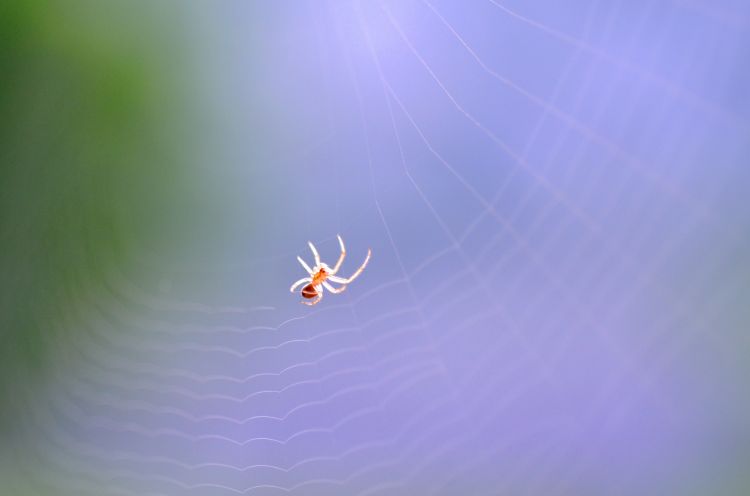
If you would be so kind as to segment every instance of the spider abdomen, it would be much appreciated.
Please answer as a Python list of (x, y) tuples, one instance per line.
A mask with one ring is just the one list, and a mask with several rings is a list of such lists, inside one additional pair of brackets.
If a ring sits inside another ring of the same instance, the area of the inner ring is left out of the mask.
[(301, 294), (304, 298), (311, 299), (316, 297), (318, 293), (314, 286), (312, 284), (308, 284), (302, 289)]

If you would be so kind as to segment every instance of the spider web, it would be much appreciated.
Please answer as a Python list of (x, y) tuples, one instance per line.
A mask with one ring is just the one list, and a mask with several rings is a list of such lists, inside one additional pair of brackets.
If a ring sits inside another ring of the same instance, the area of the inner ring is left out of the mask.
[[(312, 494), (372, 495), (413, 494), (669, 494), (742, 493), (750, 482), (743, 470), (750, 456), (746, 318), (748, 269), (747, 150), (750, 111), (745, 98), (749, 8), (738, 2), (547, 2), (413, 0), (406, 2), (275, 2), (264, 5), (227, 4), (225, 9), (198, 13), (207, 90), (226, 130), (215, 146), (222, 151), (208, 175), (232, 207), (224, 234), (201, 253), (143, 253), (133, 269), (113, 274), (105, 286), (82, 296), (59, 316), (60, 327), (84, 327), (87, 340), (60, 344), (59, 371), (49, 388), (21, 399), (28, 412), (16, 441), (20, 471), (3, 478), (41, 493), (149, 495)], [(349, 250), (342, 274), (355, 270), (370, 246), (374, 256), (364, 274), (342, 295), (328, 295), (314, 308), (302, 307), (286, 288), (302, 274), (295, 255), (311, 260), (305, 241), (314, 241), (326, 262), (337, 257), (336, 233), (341, 233)]]

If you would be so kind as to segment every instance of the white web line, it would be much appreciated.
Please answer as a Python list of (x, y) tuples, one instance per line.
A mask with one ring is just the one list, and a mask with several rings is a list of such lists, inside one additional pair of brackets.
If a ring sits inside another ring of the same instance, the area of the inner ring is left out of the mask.
[[(243, 441), (238, 441), (235, 439), (219, 436), (193, 436), (174, 430), (164, 429), (154, 432), (147, 430), (140, 429), (132, 424), (125, 426), (110, 423), (109, 428), (124, 428), (134, 433), (138, 433), (144, 435), (175, 435), (188, 438), (194, 441), (198, 441), (204, 439), (215, 439), (232, 443), (243, 445), (253, 441), (260, 441), (265, 440), (278, 441), (265, 438), (256, 438)], [(360, 415), (371, 413), (372, 410), (363, 410), (351, 414), (337, 423), (334, 427), (326, 429), (311, 429), (307, 431), (301, 431), (282, 441), (281, 444), (285, 444), (295, 437), (310, 432), (321, 431), (330, 432), (334, 432), (337, 426), (345, 424), (348, 421)], [(133, 405), (119, 404), (113, 401), (100, 400), (101, 395), (84, 394), (84, 396), (93, 399), (94, 405), (98, 401), (109, 406), (118, 408), (127, 411), (129, 407), (133, 407)], [(68, 406), (78, 410), (75, 415), (71, 416), (70, 419), (76, 422), (82, 418), (86, 418), (86, 414), (69, 401), (64, 399)], [(235, 489), (219, 485), (208, 484), (204, 485), (185, 486), (183, 487), (223, 487), (229, 490), (235, 491)], [(412, 377), (413, 382), (415, 378), (419, 381), (433, 376), (435, 372), (431, 372), (428, 376), (418, 374)], [(179, 480), (177, 480), (161, 477), (157, 477), (153, 480), (158, 480), (170, 482), (170, 481), (180, 485)], [(387, 403), (391, 395), (399, 390), (395, 389), (383, 400)], [(295, 411), (310, 405), (304, 404), (292, 409)], [(158, 411), (156, 409), (146, 406), (146, 409), (152, 412)], [(166, 410), (172, 413), (179, 413), (179, 409)], [(307, 462), (303, 460), (293, 466), (298, 466)], [(346, 391), (341, 391), (335, 395), (346, 393)], [(87, 404), (91, 405), (93, 401), (87, 400)], [(142, 368), (142, 364), (138, 363), (137, 368)], [(97, 327), (93, 330), (98, 333), (99, 328)], [(326, 403), (325, 399), (317, 403)], [(234, 419), (222, 418), (226, 420), (232, 421)], [(103, 349), (99, 354), (106, 353)], [(135, 405), (135, 407), (141, 407), (144, 405)], [(104, 417), (101, 419), (105, 420), (108, 418)], [(198, 421), (202, 419), (192, 419)], [(383, 401), (379, 406), (382, 407)], [(282, 417), (277, 420), (283, 420)], [(241, 492), (247, 491), (243, 489)], [(408, 380), (406, 385), (409, 385)], [(375, 340), (382, 339), (382, 337)], [(256, 486), (259, 488), (263, 486)], [(291, 411), (287, 416), (292, 413)]]
[[(362, 102), (358, 87), (356, 83), (356, 79), (352, 77), (356, 96), (364, 134), (367, 162), (374, 201), (378, 214), (383, 226), (386, 231), (389, 242), (397, 259), (402, 276), (404, 276), (409, 292), (412, 301), (416, 303), (422, 326), (422, 332), (427, 335), (430, 344), (430, 348), (439, 359), (441, 353), (435, 348), (434, 339), (432, 335), (427, 328), (427, 319), (422, 309), (418, 304), (418, 300), (410, 279), (406, 276), (407, 272), (395, 243), (389, 226), (380, 206), (377, 193), (374, 186), (372, 155), (370, 148), (370, 142), (367, 131), (367, 124), (364, 119), (364, 115), (362, 111)], [(456, 394), (455, 384), (453, 382), (445, 364), (441, 359), (442, 368), (444, 375), (450, 386), (452, 394)]]
[[(430, 150), (461, 182), (488, 210), (481, 215), (490, 215), (498, 219), (505, 227), (512, 228), (513, 214), (505, 218), (500, 217), (493, 207), (501, 195), (509, 179), (504, 184), (492, 199), (486, 203), (478, 192), (464, 181), (463, 179), (447, 161), (443, 159), (427, 139), (396, 95), (392, 87), (385, 82), (389, 92), (397, 102)], [(551, 105), (532, 95), (526, 91), (520, 90), (523, 95), (533, 101), (552, 114), (563, 118), (566, 124), (577, 131), (584, 130), (584, 134), (588, 139), (596, 138), (596, 142), (601, 142), (609, 149), (615, 149), (617, 156), (624, 156), (624, 163), (635, 161), (623, 153), (613, 144), (597, 135)], [(495, 141), (494, 135), (463, 109), (437, 77), (410, 42), (393, 17), (387, 10), (389, 19), (393, 23), (401, 37), (453, 104), (470, 120), (478, 126)], [(426, 4), (439, 16), (442, 21), (479, 63), (482, 68), (507, 85), (518, 91), (516, 86), (487, 68), (474, 52), (455, 31), (432, 7), (426, 0), (421, 0)], [(535, 181), (540, 182), (544, 188), (550, 190), (561, 205), (570, 208), (570, 203), (564, 200), (555, 187), (545, 180), (543, 176), (529, 171)], [(573, 207), (571, 211), (579, 220), (583, 219), (586, 225), (599, 240), (603, 238), (598, 224)], [(503, 150), (512, 156), (516, 164), (524, 170), (530, 169), (523, 158), (525, 153), (518, 154), (503, 144)], [(621, 250), (615, 248), (614, 252), (621, 258), (630, 264), (631, 270), (639, 271), (639, 263), (634, 260)], [(476, 226), (473, 222), (461, 236), (461, 240), (465, 239)], [(674, 192), (673, 187), (659, 182), (669, 192)], [(519, 234), (512, 230), (513, 234), (519, 238), (519, 243), (525, 243), (525, 239), (521, 238)], [(519, 205), (513, 213), (518, 212), (523, 205)], [(640, 166), (638, 171), (648, 172)], [(410, 181), (414, 182), (410, 175)], [(651, 175), (646, 176), (653, 179)], [(543, 218), (543, 214), (538, 217)]]
[[(508, 219), (502, 216), (497, 212), (492, 204), (483, 199), (481, 195), (457, 173), (454, 167), (441, 156), (430, 143), (420, 128), (411, 116), (388, 82), (384, 80), (384, 84), (388, 90), (389, 95), (396, 101), (429, 150), (438, 159), (485, 208), (485, 212), (497, 220), (513, 237), (519, 246), (523, 248), (535, 264), (543, 268), (554, 284), (560, 288), (565, 296), (569, 295), (563, 283), (531, 247), (525, 238), (509, 223)], [(577, 308), (592, 327), (597, 328), (592, 318), (579, 302), (575, 302)], [(439, 85), (446, 93), (453, 104), (458, 105), (456, 101), (449, 94), (442, 83), (435, 79)], [(609, 340), (609, 335), (603, 334), (604, 339)], [(428, 69), (431, 75), (435, 78), (434, 74)], [(616, 347), (614, 341), (609, 343)], [(424, 61), (415, 53), (422, 62)], [(467, 115), (465, 111), (460, 111)], [(469, 116), (470, 119), (475, 120)]]
[[(397, 100), (397, 101), (405, 112), (407, 112), (406, 111), (398, 98), (390, 87), (389, 85), (388, 88), (389, 92), (393, 98)], [(450, 95), (442, 84), (438, 81), (437, 80), (438, 83), (441, 87), (446, 93), (450, 100), (456, 105), (458, 105), (457, 104), (454, 98)], [(416, 128), (416, 125), (411, 117), (409, 117), (409, 118), (412, 123)], [(423, 138), (424, 140), (424, 137), (421, 132), (422, 131), (417, 130)], [(430, 70), (430, 74), (434, 77), (434, 74)], [(403, 38), (403, 32), (399, 31)], [(427, 141), (426, 143), (429, 148), (430, 146), (428, 142)], [(393, 20), (392, 16), (389, 15), (390, 19)], [(424, 64), (424, 62), (420, 57), (420, 59)], [(454, 173), (454, 175), (458, 175), (455, 172)], [(464, 113), (466, 112), (462, 110), (463, 114)], [(461, 180), (460, 176), (459, 175), (459, 180)], [(409, 46), (411, 47), (413, 52), (413, 47)], [(408, 39), (407, 42), (408, 44)], [(429, 67), (428, 70), (429, 72)], [(408, 117), (408, 112), (407, 115)]]
[[(433, 6), (427, 0), (423, 0), (456, 37), (467, 50), (477, 61), (483, 69), (491, 74), (505, 85), (509, 86), (543, 107), (545, 111), (534, 128), (525, 148), (520, 156), (524, 158), (533, 144), (542, 125), (549, 113), (557, 113), (555, 107), (530, 94), (502, 76), (489, 69), (453, 28)], [(453, 470), (448, 471), (436, 480), (446, 480), (442, 485), (434, 485), (434, 493), (438, 493), (449, 485), (451, 481), (460, 480), (461, 474), (479, 462), (471, 460), (465, 460), (463, 465), (457, 463)], [(510, 182), (512, 175), (516, 172), (517, 166), (501, 185), (489, 203), (495, 205)], [(475, 222), (471, 223), (460, 237), (463, 241), (478, 225), (483, 217), (477, 217)], [(495, 454), (509, 447), (506, 443), (499, 447), (495, 446), (485, 454), (484, 459), (492, 459)], [(564, 77), (563, 74), (557, 81), (551, 100), (552, 102)], [(573, 61), (578, 54), (575, 54), (567, 64), (565, 72), (573, 65)], [(458, 440), (463, 442), (476, 436), (473, 432), (471, 435)], [(486, 250), (492, 249), (493, 241), (487, 244)], [(586, 15), (587, 25), (590, 20), (590, 15)], [(550, 438), (554, 439), (554, 433), (550, 432)], [(481, 260), (483, 257), (481, 253), (477, 258)], [(532, 463), (531, 456), (528, 463)], [(559, 353), (563, 352), (562, 348)]]
[[(638, 267), (640, 266), (639, 265), (631, 259), (628, 259), (628, 261), (631, 265), (630, 269), (635, 269), (637, 270), (637, 274), (639, 279), (644, 279), (645, 281), (646, 282), (651, 283), (655, 282), (649, 277), (649, 272), (651, 271), (647, 270), (649, 269), (643, 270), (643, 266)], [(652, 263), (652, 265), (656, 265), (660, 258), (664, 257), (669, 255), (669, 254), (668, 250), (664, 249), (663, 250), (663, 255), (655, 259)], [(463, 240), (468, 234), (476, 225), (477, 224), (472, 224), (462, 236)], [(415, 52), (413, 47), (410, 43), (409, 46), (413, 53), (414, 52), (422, 63), (424, 65), (426, 64), (424, 60)], [(399, 29), (399, 33), (405, 40), (408, 44), (408, 40), (405, 37), (404, 33)], [(549, 105), (543, 102), (544, 108), (547, 109), (554, 108)], [(493, 205), (495, 201), (498, 196), (499, 196), (500, 192), (499, 191), (495, 198), (493, 198), (492, 202), (489, 203)], [(447, 92), (447, 91), (444, 86), (440, 82), (436, 80), (442, 89)], [(456, 104), (456, 102), (454, 98), (448, 94), (449, 99), (455, 104)], [(469, 47), (464, 44), (463, 40), (462, 42), (471, 53), (474, 54), (473, 50)], [(432, 150), (434, 150), (429, 143), (430, 142), (425, 141), (426, 145)], [(389, 85), (389, 92), (391, 92), (394, 97), (397, 98), (393, 92), (392, 87), (391, 89)], [(416, 128), (416, 124), (413, 122), (415, 121), (409, 117), (412, 123)], [(389, 15), (389, 19), (393, 22), (394, 21), (393, 17)], [(434, 74), (430, 71), (428, 67), (426, 66), (428, 70), (433, 77), (434, 78)], [(421, 135), (424, 140), (424, 135), (420, 132), (420, 137)], [(634, 292), (630, 294), (634, 297), (635, 293), (636, 292)], [(455, 33), (455, 32), (451, 27), (451, 31)], [(677, 305), (681, 304), (678, 300)], [(402, 106), (402, 110), (403, 108), (406, 113), (406, 111), (403, 107), (403, 104)], [(469, 118), (473, 120), (470, 115)], [(621, 252), (617, 254), (619, 255), (623, 252)], [(629, 270), (626, 268), (624, 268), (624, 270)], [(515, 153), (514, 156), (518, 156)], [(441, 159), (441, 161), (446, 162)], [(425, 1), (426, 4), (426, 0), (422, 0)], [(415, 185), (417, 188), (419, 187)], [(418, 127), (417, 130), (419, 131)], [(526, 94), (526, 92), (523, 93)], [(407, 115), (408, 117), (408, 112)], [(534, 176), (537, 177), (539, 176)]]
[[(508, 79), (501, 76), (486, 65), (445, 19), (441, 16), (427, 0), (422, 1), (435, 13), (484, 71), (508, 87), (521, 94), (526, 98), (561, 120), (567, 125), (579, 132), (588, 139), (600, 144), (617, 157), (622, 157), (621, 163), (636, 170), (647, 179), (657, 184), (667, 193), (684, 201), (684, 193), (678, 189), (673, 184), (665, 183), (662, 178), (653, 174), (645, 167), (636, 160), (626, 154), (615, 144), (533, 94), (520, 88)], [(467, 112), (435, 74), (427, 63), (419, 54), (387, 8), (385, 8), (389, 19), (411, 51), (418, 59), (456, 108), (513, 159), (516, 164), (529, 174), (543, 187), (548, 190), (559, 203), (568, 209), (591, 230), (598, 231), (600, 227), (597, 222), (579, 209), (554, 186), (547, 181), (544, 176), (536, 173), (528, 165), (522, 155), (517, 154), (493, 133)], [(695, 208), (694, 201), (686, 205)], [(583, 50), (583, 46), (576, 44), (576, 48)], [(701, 208), (700, 214), (706, 215)]]
[[(646, 167), (611, 140), (597, 133), (588, 126), (578, 121), (573, 117), (555, 106), (523, 88), (511, 80), (489, 67), (433, 5), (427, 0), (422, 0), (456, 38), (481, 68), (485, 72), (505, 86), (522, 95), (530, 101), (544, 109), (545, 115), (552, 115), (559, 119), (586, 138), (601, 145), (616, 157), (621, 158), (623, 164), (635, 168), (648, 179), (654, 181), (668, 193), (672, 195), (676, 194), (683, 195), (682, 191), (675, 191), (675, 185), (663, 183), (660, 178), (650, 173)], [(516, 155), (512, 151), (504, 150), (511, 153), (516, 163), (542, 183), (545, 188), (556, 191), (554, 187), (547, 182), (544, 177), (531, 171), (524, 158), (526, 154)], [(598, 223), (576, 209), (575, 213), (586, 221), (587, 225), (594, 230), (599, 230)], [(504, 184), (497, 192), (490, 202), (494, 206), (510, 180), (506, 180)], [(561, 199), (562, 204), (569, 208), (571, 202), (567, 200)], [(584, 49), (579, 45), (575, 57)], [(561, 194), (557, 193), (555, 198), (560, 198)], [(400, 34), (404, 37), (403, 32), (399, 29)], [(693, 207), (691, 202), (686, 206)], [(469, 229), (474, 228), (471, 224)], [(478, 217), (477, 222), (482, 219)], [(424, 60), (420, 61), (425, 64)], [(533, 137), (529, 142), (533, 141)]]
[(696, 106), (706, 112), (730, 119), (737, 125), (747, 128), (747, 123), (741, 120), (736, 116), (728, 113), (723, 109), (678, 85), (671, 82), (638, 66), (614, 57), (604, 51), (592, 46), (581, 40), (524, 16), (509, 8), (497, 0), (486, 0), (506, 14), (543, 32), (563, 42), (581, 49), (616, 66), (643, 76), (652, 82), (663, 87), (682, 99)]
[[(179, 486), (179, 481), (174, 480), (167, 478), (157, 477), (153, 480), (169, 481), (176, 482)], [(76, 419), (85, 418), (84, 412), (78, 412), (78, 414), (71, 417)], [(162, 434), (175, 434), (180, 435), (178, 431), (172, 432), (166, 431), (168, 432), (162, 432)], [(149, 434), (149, 432), (145, 432), (141, 430), (137, 429), (131, 432), (137, 432), (143, 434)], [(231, 442), (236, 442), (235, 440), (228, 438), (221, 438), (224, 440)], [(127, 471), (119, 473), (122, 477), (128, 475)], [(117, 405), (119, 408), (127, 410), (127, 406)], [(304, 460), (295, 464), (297, 465), (304, 464), (305, 462)], [(215, 487), (224, 487), (219, 485), (213, 486), (215, 485), (208, 485), (204, 487), (210, 486)], [(199, 485), (192, 485), (191, 487), (203, 487), (205, 486)], [(227, 489), (233, 491), (236, 489), (225, 487)], [(114, 406), (110, 401), (109, 406)], [(117, 427), (116, 424), (110, 427)], [(196, 437), (192, 437), (193, 440), (197, 439)], [(129, 427), (128, 429), (133, 429), (133, 427)], [(285, 442), (289, 442), (288, 438)], [(129, 475), (135, 475), (134, 473)], [(188, 487), (187, 485), (183, 487)], [(141, 366), (139, 363), (139, 367)], [(87, 403), (91, 403), (90, 401)]]
[[(486, 298), (491, 299), (491, 291), (482, 280), (470, 258), (462, 249), (459, 242), (448, 227), (442, 220), (431, 203), (412, 176), (407, 167), (401, 140), (396, 124), (391, 102), (391, 89), (384, 77), (376, 54), (373, 49), (372, 45), (368, 43), (383, 89), (385, 99), (396, 143), (404, 172), (422, 201), (427, 206), (435, 220), (440, 226), (442, 230), (451, 241), (451, 250), (457, 251), (464, 263), (468, 266), (473, 278), (484, 291)], [(510, 319), (502, 304), (500, 304), (500, 313), (504, 321), (509, 322), (509, 326), (516, 336), (520, 335), (516, 326)], [(543, 363), (530, 347), (525, 349), (539, 360), (539, 366), (543, 369), (548, 380), (554, 381)], [(445, 285), (449, 286), (452, 280), (447, 277)], [(366, 26), (360, 16), (366, 38)], [(441, 290), (442, 286), (436, 286), (435, 291)], [(354, 83), (356, 89), (356, 79)]]

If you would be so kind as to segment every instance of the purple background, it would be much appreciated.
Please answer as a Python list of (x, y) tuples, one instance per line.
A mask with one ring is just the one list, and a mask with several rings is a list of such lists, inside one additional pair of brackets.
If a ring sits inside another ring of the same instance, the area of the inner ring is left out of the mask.
[[(132, 263), (60, 316), (60, 325), (82, 328), (82, 338), (60, 344), (53, 381), (29, 395), (20, 466), (41, 493), (159, 495), (515, 495), (746, 494), (750, 489), (750, 397), (748, 393), (749, 174), (750, 6), (738, 1), (625, 1), (409, 0), (376, 2), (228, 2), (192, 7), (191, 41), (183, 48), (194, 62), (193, 78), (185, 82), (202, 99), (207, 129), (190, 179), (216, 209), (185, 213), (181, 221), (195, 224), (178, 249), (145, 246)], [(286, 288), (303, 274), (294, 257), (312, 260), (305, 241), (314, 241), (329, 264), (336, 259), (338, 232), (347, 243), (346, 276), (372, 247), (372, 263), (348, 290), (308, 309)]]

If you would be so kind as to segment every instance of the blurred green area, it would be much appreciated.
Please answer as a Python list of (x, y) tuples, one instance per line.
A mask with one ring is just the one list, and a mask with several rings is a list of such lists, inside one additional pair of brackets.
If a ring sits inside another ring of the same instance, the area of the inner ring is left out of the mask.
[(60, 318), (78, 298), (101, 286), (108, 271), (124, 265), (137, 247), (154, 243), (170, 214), (179, 208), (186, 181), (183, 164), (189, 153), (191, 110), (181, 76), (185, 61), (180, 58), (180, 34), (174, 13), (148, 2), (0, 0), (0, 274), (0, 434), (18, 412), (20, 392), (43, 378), (56, 343), (75, 337), (77, 330), (61, 325)]

